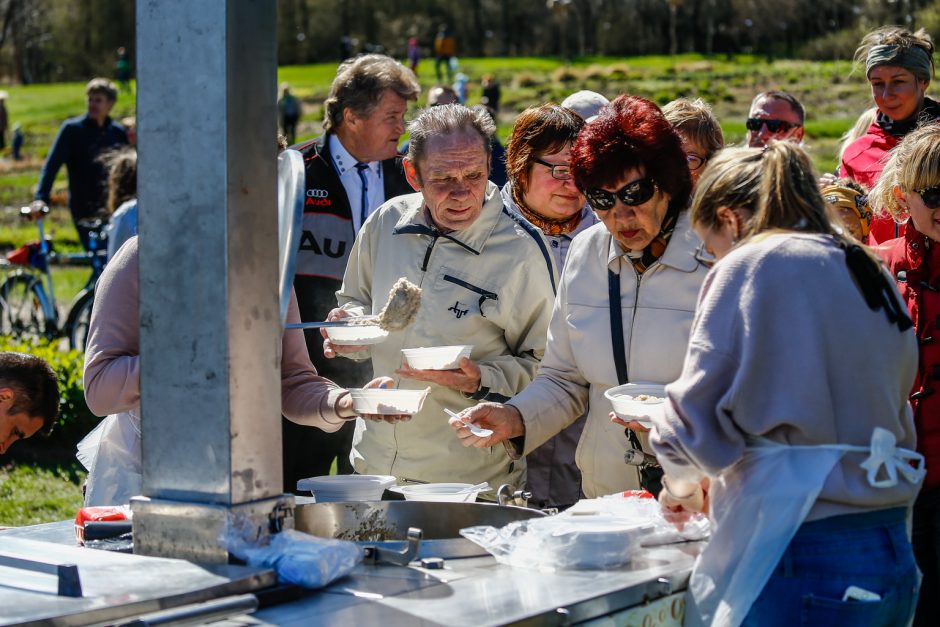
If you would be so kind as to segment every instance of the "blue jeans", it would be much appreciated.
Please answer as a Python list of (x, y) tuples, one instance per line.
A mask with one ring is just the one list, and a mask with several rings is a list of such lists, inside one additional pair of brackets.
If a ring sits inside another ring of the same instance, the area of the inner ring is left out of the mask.
[[(906, 530), (904, 507), (866, 513), (832, 517), (803, 524), (791, 542), (776, 569), (742, 624), (763, 627), (805, 625), (850, 627), (863, 626), (906, 626), (910, 620), (916, 604), (920, 577)], [(841, 600), (850, 585), (881, 595), (878, 601)]]

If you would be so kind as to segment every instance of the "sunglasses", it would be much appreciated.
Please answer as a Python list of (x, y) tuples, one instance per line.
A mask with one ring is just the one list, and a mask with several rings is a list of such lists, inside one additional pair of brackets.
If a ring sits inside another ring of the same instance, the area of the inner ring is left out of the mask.
[(935, 209), (940, 208), (940, 186), (930, 187), (916, 190), (912, 190), (920, 196), (925, 206), (931, 209)]
[(586, 190), (585, 194), (588, 204), (596, 211), (606, 211), (612, 209), (618, 198), (624, 205), (634, 207), (640, 205), (650, 200), (658, 188), (652, 178), (646, 177), (629, 183), (616, 192), (611, 192), (601, 189)]
[(550, 168), (552, 177), (558, 180), (570, 180), (573, 176), (569, 165), (565, 164), (553, 164), (538, 158), (532, 158), (533, 162), (544, 166)]
[(801, 126), (780, 119), (762, 118), (748, 118), (746, 121), (746, 128), (752, 132), (757, 132), (761, 130), (762, 126), (766, 125), (769, 132), (774, 134), (782, 132), (787, 132), (792, 129)]

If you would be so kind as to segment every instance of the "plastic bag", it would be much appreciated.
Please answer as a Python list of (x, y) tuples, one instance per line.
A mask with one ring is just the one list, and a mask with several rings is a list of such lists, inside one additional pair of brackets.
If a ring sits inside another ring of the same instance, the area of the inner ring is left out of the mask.
[(290, 528), (275, 534), (257, 536), (257, 530), (252, 529), (247, 521), (241, 520), (228, 523), (219, 541), (233, 554), (253, 566), (275, 569), (280, 584), (293, 584), (312, 589), (320, 588), (350, 573), (363, 559), (363, 549), (353, 542), (315, 537)]
[(484, 548), (500, 562), (508, 565), (535, 568), (545, 571), (618, 568), (629, 561), (641, 546), (702, 539), (709, 535), (709, 521), (704, 515), (693, 515), (681, 530), (663, 517), (660, 505), (653, 499), (633, 496), (625, 497), (618, 494), (609, 497), (579, 501), (575, 506), (556, 516), (515, 522), (500, 528), (481, 526), (460, 529), (461, 535)]
[(109, 415), (78, 444), (77, 457), (89, 471), (84, 506), (98, 506), (119, 505), (128, 503), (131, 497), (141, 494), (142, 483), (140, 421), (138, 409), (126, 412)]
[(655, 499), (626, 493), (606, 496), (602, 498), (581, 500), (565, 513), (598, 512), (617, 517), (626, 521), (650, 525), (651, 529), (641, 540), (642, 546), (653, 546), (688, 541), (704, 540), (710, 536), (711, 525), (708, 517), (701, 513), (691, 514), (686, 522), (678, 526), (664, 517), (662, 507)]

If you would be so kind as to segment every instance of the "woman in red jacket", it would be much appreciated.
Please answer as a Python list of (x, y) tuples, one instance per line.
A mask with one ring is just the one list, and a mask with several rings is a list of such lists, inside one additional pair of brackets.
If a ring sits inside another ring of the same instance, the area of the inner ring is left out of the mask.
[[(922, 121), (940, 119), (940, 104), (925, 96), (934, 70), (932, 58), (934, 47), (931, 37), (922, 29), (913, 33), (901, 27), (890, 26), (880, 28), (868, 34), (862, 41), (854, 56), (857, 63), (864, 63), (874, 102), (878, 110), (874, 121), (867, 132), (844, 150), (841, 162), (841, 175), (851, 178), (867, 188), (873, 187), (881, 174), (888, 152)], [(904, 227), (887, 218), (876, 217), (871, 226), (869, 241), (872, 245), (903, 235)]]
[(908, 305), (919, 342), (919, 359), (918, 370), (910, 396), (917, 436), (917, 449), (926, 459), (927, 476), (913, 509), (913, 545), (918, 565), (924, 576), (914, 625), (940, 625), (940, 124), (932, 123), (910, 132), (892, 153), (876, 186), (869, 195), (873, 210), (884, 210), (897, 221), (909, 220), (909, 226), (902, 237), (886, 242), (875, 249), (896, 278), (900, 293)]

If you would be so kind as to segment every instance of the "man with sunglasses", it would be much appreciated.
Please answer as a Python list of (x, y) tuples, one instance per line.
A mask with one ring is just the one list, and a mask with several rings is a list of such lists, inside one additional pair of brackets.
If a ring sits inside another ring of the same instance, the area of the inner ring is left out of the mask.
[(763, 148), (771, 139), (792, 141), (798, 144), (803, 140), (804, 131), (805, 109), (798, 99), (786, 92), (780, 91), (769, 91), (758, 94), (753, 100), (748, 117), (746, 121), (748, 147)]

